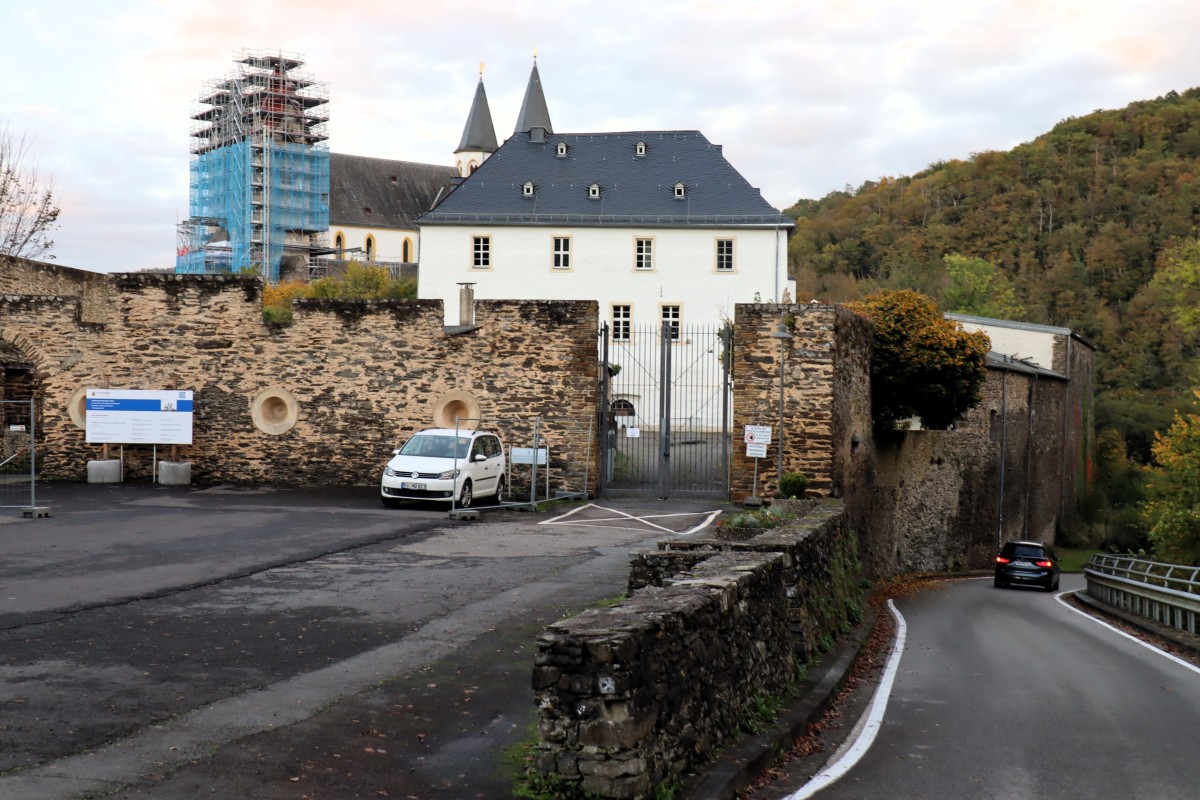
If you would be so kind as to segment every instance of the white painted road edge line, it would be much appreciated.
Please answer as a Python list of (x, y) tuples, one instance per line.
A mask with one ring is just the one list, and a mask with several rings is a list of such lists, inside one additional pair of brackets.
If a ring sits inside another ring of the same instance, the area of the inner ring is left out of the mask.
[(873, 696), (869, 710), (857, 739), (837, 760), (825, 766), (797, 792), (783, 800), (805, 800), (821, 790), (836, 782), (858, 763), (871, 747), (882, 723), (903, 652), (906, 638), (906, 622), (890, 598), (886, 603), (897, 623), (895, 643), (882, 678)]
[(1077, 589), (1056, 594), (1055, 599), (1069, 610), (1106, 628), (1129, 640), (1150, 650), (1200, 675), (1200, 668), (1135, 636), (1129, 634), (1112, 625), (1073, 606), (1062, 599), (1064, 595), (1074, 593)]

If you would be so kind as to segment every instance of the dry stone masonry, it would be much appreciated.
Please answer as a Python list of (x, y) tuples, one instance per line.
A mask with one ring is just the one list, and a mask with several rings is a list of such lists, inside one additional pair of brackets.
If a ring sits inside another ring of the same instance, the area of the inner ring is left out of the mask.
[(650, 797), (655, 787), (711, 757), (752, 715), (756, 700), (784, 694), (796, 677), (798, 664), (816, 642), (830, 643), (862, 607), (854, 538), (846, 528), (844, 508), (837, 500), (824, 500), (809, 516), (741, 543), (712, 538), (662, 542), (658, 551), (635, 554), (631, 563), (630, 599), (556, 623), (539, 636), (532, 682), (539, 711), (540, 749), (536, 767), (559, 780), (577, 782), (581, 791), (608, 798)]

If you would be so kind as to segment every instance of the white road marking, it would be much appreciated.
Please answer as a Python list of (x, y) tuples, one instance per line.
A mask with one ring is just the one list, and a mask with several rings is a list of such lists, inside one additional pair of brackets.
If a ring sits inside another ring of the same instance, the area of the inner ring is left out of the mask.
[(1200, 668), (1128, 633), (1106, 622), (1076, 608), (1062, 599), (1064, 595), (1072, 593), (1077, 590), (1063, 591), (1055, 595), (1056, 600), (1071, 611), (1084, 617), (1116, 633), (1121, 636), (1134, 642), (1200, 675)]
[[(588, 503), (556, 517), (537, 523), (541, 525), (576, 525), (586, 527), (601, 527), (622, 530), (639, 530), (641, 526), (633, 525), (618, 526), (599, 524), (610, 522), (628, 522), (639, 523), (675, 535), (687, 535), (701, 530), (709, 525), (722, 512), (718, 509), (706, 512), (684, 512), (638, 515), (632, 514), (616, 509), (604, 507), (593, 503)], [(657, 519), (704, 516), (701, 522), (685, 531), (680, 532), (651, 521)], [(589, 508), (617, 516), (596, 517), (566, 521), (575, 514)]]
[(789, 796), (784, 800), (805, 800), (843, 777), (869, 750), (881, 727), (906, 640), (906, 623), (890, 598), (887, 604), (897, 623), (896, 639), (883, 676), (873, 696), (865, 722), (860, 721), (861, 729), (851, 746), (834, 761), (823, 768), (798, 791)]

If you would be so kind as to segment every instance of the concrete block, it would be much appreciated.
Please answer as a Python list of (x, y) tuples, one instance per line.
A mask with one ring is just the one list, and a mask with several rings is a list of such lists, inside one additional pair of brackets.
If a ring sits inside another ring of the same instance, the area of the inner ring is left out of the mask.
[(111, 483), (120, 483), (122, 479), (121, 461), (117, 459), (94, 459), (87, 462), (88, 484)]
[(159, 461), (158, 466), (158, 482), (163, 485), (184, 486), (191, 484), (191, 462)]

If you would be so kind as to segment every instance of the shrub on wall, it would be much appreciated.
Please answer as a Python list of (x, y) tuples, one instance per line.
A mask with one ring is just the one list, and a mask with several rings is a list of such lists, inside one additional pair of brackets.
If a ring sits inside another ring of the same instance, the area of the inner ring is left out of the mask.
[(410, 279), (397, 279), (392, 277), (386, 268), (350, 261), (342, 278), (327, 277), (316, 280), (309, 284), (297, 281), (282, 282), (264, 289), (263, 315), (266, 321), (284, 324), (292, 323), (294, 319), (290, 301), (297, 298), (349, 299), (371, 300), (394, 299), (416, 299), (416, 282)]
[(967, 333), (955, 322), (945, 319), (932, 299), (916, 291), (882, 291), (848, 307), (874, 322), (873, 354), (871, 371), (873, 416), (877, 425), (887, 428), (906, 418), (919, 417), (926, 428), (945, 429), (980, 400), (982, 388), (986, 380), (986, 357), (990, 347), (990, 339), (982, 332)]

